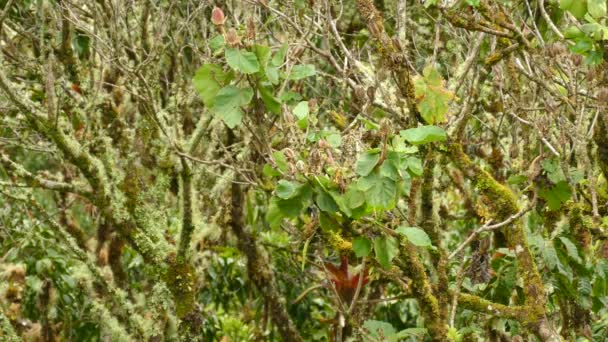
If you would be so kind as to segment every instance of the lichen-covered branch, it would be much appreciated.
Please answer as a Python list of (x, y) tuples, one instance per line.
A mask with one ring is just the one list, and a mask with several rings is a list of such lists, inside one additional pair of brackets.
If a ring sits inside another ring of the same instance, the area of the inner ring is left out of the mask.
[[(507, 246), (515, 251), (518, 262), (518, 273), (524, 283), (525, 304), (530, 310), (524, 324), (531, 328), (541, 337), (545, 340), (550, 340), (555, 336), (554, 329), (547, 326), (547, 319), (545, 315), (545, 306), (546, 302), (544, 286), (537, 268), (536, 263), (528, 245), (521, 221), (514, 222), (514, 226), (506, 226), (501, 230), (506, 240)], [(453, 162), (473, 184), (475, 188), (483, 197), (483, 203), (490, 208), (489, 212), (497, 219), (503, 221), (520, 212), (515, 196), (506, 186), (499, 183), (488, 173), (475, 164), (463, 151), (461, 145), (455, 142), (448, 142), (448, 154)]]
[(440, 307), (440, 303), (434, 294), (432, 286), (422, 262), (418, 256), (418, 252), (415, 246), (406, 241), (402, 243), (402, 250), (404, 255), (398, 262), (400, 267), (412, 280), (412, 292), (419, 303), (423, 317), (425, 318), (425, 325), (429, 331), (429, 333), (434, 341), (447, 341), (447, 311)]
[(295, 342), (304, 341), (292, 321), (287, 311), (285, 300), (277, 288), (273, 272), (268, 262), (259, 249), (253, 236), (245, 230), (244, 220), (243, 205), (245, 199), (245, 195), (240, 185), (236, 183), (232, 183), (231, 188), (231, 210), (230, 227), (238, 239), (237, 243), (239, 248), (245, 255), (247, 259), (247, 266), (248, 274), (251, 280), (255, 285), (269, 307), (271, 319), (279, 331), (284, 341), (293, 341)]

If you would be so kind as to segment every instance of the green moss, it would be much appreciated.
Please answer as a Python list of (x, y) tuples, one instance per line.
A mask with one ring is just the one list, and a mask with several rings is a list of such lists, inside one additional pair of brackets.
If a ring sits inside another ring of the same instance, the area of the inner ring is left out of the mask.
[(194, 309), (195, 305), (196, 286), (197, 280), (194, 267), (188, 261), (176, 261), (174, 256), (167, 263), (169, 266), (163, 277), (164, 282), (166, 283), (173, 296), (175, 304), (176, 315), (180, 318), (184, 317)]
[[(520, 209), (513, 193), (508, 188), (497, 181), (488, 173), (472, 162), (462, 149), (462, 145), (451, 142), (448, 147), (448, 151), (452, 160), (461, 170), (466, 177), (472, 181), (476, 189), (485, 197), (484, 204), (490, 208), (487, 214), (494, 214), (496, 221), (502, 221), (518, 213)], [(526, 239), (521, 220), (519, 219), (501, 229), (508, 247), (515, 251), (518, 263), (517, 268), (519, 277), (523, 279), (526, 303), (530, 308), (531, 314), (544, 314), (545, 300), (544, 286)]]
[(340, 232), (336, 231), (328, 231), (327, 234), (330, 245), (336, 250), (340, 252), (341, 254), (350, 252), (352, 249), (352, 242), (349, 241), (345, 239), (341, 236)]
[(440, 309), (438, 300), (433, 293), (432, 288), (423, 264), (418, 256), (416, 248), (409, 242), (402, 243), (402, 250), (405, 256), (399, 267), (405, 271), (412, 280), (412, 290), (418, 301), (421, 308), (422, 314), (425, 319), (425, 325), (428, 329), (430, 334), (435, 341), (447, 341), (447, 328)]

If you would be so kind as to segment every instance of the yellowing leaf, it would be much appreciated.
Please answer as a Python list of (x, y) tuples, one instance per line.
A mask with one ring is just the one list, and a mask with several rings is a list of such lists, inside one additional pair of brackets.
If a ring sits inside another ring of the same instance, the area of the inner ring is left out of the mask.
[(418, 108), (424, 120), (430, 124), (440, 123), (446, 121), (446, 115), (449, 109), (449, 102), (453, 97), (453, 93), (448, 90), (445, 86), (445, 82), (437, 70), (431, 66), (427, 66), (423, 71), (423, 75), (414, 77), (415, 95)]

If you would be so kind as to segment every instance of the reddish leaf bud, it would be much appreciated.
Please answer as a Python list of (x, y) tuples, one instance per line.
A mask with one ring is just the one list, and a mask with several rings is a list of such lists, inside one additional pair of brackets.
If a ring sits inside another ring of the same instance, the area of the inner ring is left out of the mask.
[(226, 34), (225, 35), (225, 39), (226, 43), (230, 46), (236, 46), (240, 43), (240, 39), (238, 35), (238, 34), (234, 28), (230, 28)]
[(214, 8), (212, 11), (212, 15), (211, 20), (213, 23), (213, 24), (218, 26), (224, 24), (226, 20), (226, 18), (223, 12), (220, 8), (216, 7), (214, 7)]

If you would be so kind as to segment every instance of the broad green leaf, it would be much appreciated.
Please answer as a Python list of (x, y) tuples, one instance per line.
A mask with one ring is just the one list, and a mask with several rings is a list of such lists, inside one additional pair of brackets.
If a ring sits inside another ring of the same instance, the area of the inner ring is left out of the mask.
[(239, 88), (233, 85), (229, 85), (219, 90), (214, 100), (214, 105), (212, 109), (215, 115), (222, 119), (228, 127), (233, 128), (242, 122), (243, 114), (240, 107), (247, 105), (251, 100), (253, 96), (253, 91), (251, 87), (243, 88)]
[(284, 91), (280, 96), (281, 101), (285, 103), (289, 103), (292, 104), (297, 101), (299, 101), (302, 99), (302, 95), (299, 93), (291, 91)]
[(260, 86), (259, 89), (260, 95), (267, 109), (271, 112), (275, 114), (280, 114), (281, 112), (281, 103), (279, 99), (274, 96), (273, 95), (269, 87)]
[[(595, 50), (587, 53), (585, 57), (584, 62), (588, 65), (594, 66), (602, 64), (604, 60), (604, 50)], [(607, 35), (608, 37), (608, 32)]]
[(274, 55), (272, 58), (271, 63), (274, 67), (280, 67), (284, 62), (286, 54), (288, 50), (288, 45), (284, 44)]
[(285, 155), (282, 151), (277, 151), (272, 153), (272, 155), (277, 167), (280, 172), (284, 173), (288, 171), (288, 164), (287, 159)]
[(197, 70), (193, 79), (193, 85), (201, 97), (205, 106), (210, 108), (213, 107), (215, 98), (218, 92), (224, 84), (229, 82), (232, 76), (231, 73), (224, 72), (220, 66), (215, 64), (205, 64)]
[(273, 198), (270, 202), (266, 214), (265, 219), (269, 226), (274, 229), (279, 228), (282, 221), (285, 216), (283, 214), (279, 208), (277, 204), (278, 198)]
[(544, 171), (546, 172), (547, 176), (551, 182), (556, 183), (566, 180), (565, 176), (562, 169), (559, 164), (559, 160), (555, 159), (546, 159), (542, 161), (541, 165)]
[(365, 152), (359, 156), (355, 168), (356, 173), (361, 176), (366, 176), (371, 173), (377, 164), (380, 158), (380, 153), (376, 150), (372, 150)]
[(238, 71), (247, 74), (251, 74), (260, 71), (260, 65), (256, 55), (252, 52), (231, 48), (227, 48), (225, 51), (226, 60), (229, 66), (236, 71)]
[(417, 145), (428, 143), (432, 142), (445, 141), (447, 137), (445, 130), (440, 127), (436, 126), (428, 125), (430, 126), (423, 126), (400, 131), (400, 135), (412, 144)]
[(410, 242), (416, 246), (421, 247), (428, 247), (432, 245), (431, 240), (425, 231), (419, 228), (415, 227), (406, 227), (402, 226), (397, 228), (396, 232), (405, 236), (408, 240)]
[(422, 162), (419, 158), (413, 157), (409, 157), (405, 159), (405, 164), (410, 172), (413, 176), (420, 176), (422, 175), (424, 170), (423, 169)]
[(308, 117), (309, 111), (309, 106), (308, 101), (301, 101), (295, 106), (293, 110), (292, 110), (295, 116), (299, 119), (304, 119)]
[(542, 188), (539, 192), (539, 196), (544, 199), (547, 203), (549, 210), (556, 210), (560, 208), (562, 204), (569, 200), (572, 195), (572, 191), (570, 187), (566, 181), (560, 181), (554, 186), (550, 188)]
[(398, 255), (399, 249), (398, 250), (399, 245), (397, 240), (391, 236), (382, 236), (374, 239), (374, 249), (376, 258), (379, 263), (382, 267), (386, 269), (390, 269), (392, 265), (392, 260)]
[(593, 41), (589, 38), (585, 37), (583, 38), (577, 39), (575, 45), (573, 45), (569, 46), (570, 51), (571, 51), (578, 54), (584, 54), (589, 51), (593, 49), (594, 45)]
[(322, 133), (325, 139), (331, 147), (336, 148), (340, 147), (342, 140), (342, 138), (340, 134), (336, 132), (332, 131), (326, 131)]
[(271, 84), (276, 85), (279, 83), (279, 75), (278, 68), (273, 66), (267, 66), (265, 70), (266, 74), (266, 76)]
[(319, 226), (321, 227), (324, 232), (335, 232), (340, 230), (341, 228), (340, 224), (334, 219), (330, 216), (323, 212), (321, 212), (319, 216)]
[(587, 0), (560, 0), (560, 8), (568, 11), (578, 19), (582, 19), (587, 12)]
[(380, 168), (380, 176), (389, 178), (394, 181), (399, 181), (400, 179), (400, 174), (398, 166), (398, 161), (392, 160), (387, 158), (381, 165)]
[(298, 190), (301, 186), (301, 184), (296, 183), (285, 180), (280, 180), (275, 190), (276, 195), (280, 198), (284, 199), (288, 199), (294, 197), (297, 193)]
[(570, 39), (581, 38), (585, 36), (585, 33), (575, 26), (569, 26), (563, 33), (564, 37), (568, 39)]
[(316, 197), (316, 202), (318, 207), (322, 210), (329, 213), (336, 213), (339, 209), (338, 205), (331, 195), (321, 189), (318, 193)]
[(294, 107), (292, 111), (294, 115), (298, 118), (298, 126), (302, 129), (306, 129), (306, 128), (308, 124), (309, 106), (308, 101), (301, 101)]
[(364, 237), (358, 237), (354, 239), (352, 244), (352, 248), (355, 254), (358, 258), (365, 257), (370, 253), (372, 246), (372, 245), (370, 240)]
[(269, 208), (266, 215), (266, 220), (272, 228), (277, 228), (280, 224), (283, 218), (293, 218), (298, 216), (306, 208), (311, 204), (312, 196), (312, 189), (308, 184), (299, 185), (297, 192), (287, 199), (283, 199), (278, 197), (273, 197), (270, 202)]
[(316, 73), (315, 65), (307, 64), (305, 65), (296, 65), (292, 68), (290, 73), (286, 74), (286, 78), (290, 80), (299, 80), (307, 77), (314, 76)]
[(343, 197), (346, 205), (349, 209), (354, 209), (359, 207), (365, 203), (365, 193), (357, 188), (355, 185), (350, 185), (347, 190)]
[(360, 179), (357, 183), (360, 189), (365, 189), (365, 196), (367, 204), (373, 209), (378, 210), (388, 210), (393, 208), (396, 201), (397, 187), (397, 183), (389, 177), (383, 177), (378, 170), (371, 173), (367, 176)]
[(218, 52), (219, 52), (220, 49), (224, 48), (225, 44), (225, 40), (223, 34), (222, 36), (221, 34), (216, 36), (209, 41), (209, 47), (213, 50), (214, 54)]
[(263, 168), (263, 174), (266, 176), (272, 178), (281, 175), (281, 173), (273, 168), (270, 164), (265, 164)]
[[(381, 321), (372, 320), (368, 320), (364, 322), (363, 327), (376, 341), (387, 341), (388, 337), (393, 335), (396, 333), (396, 329), (389, 323)], [(367, 338), (366, 341), (370, 341)]]
[(269, 47), (267, 46), (255, 44), (253, 50), (262, 68), (266, 67), (270, 59), (271, 51)]
[(587, 0), (587, 6), (589, 14), (593, 17), (597, 19), (599, 19), (605, 16), (607, 11), (606, 0)]
[(415, 94), (418, 108), (425, 122), (432, 124), (438, 123), (446, 121), (446, 115), (449, 109), (449, 103), (453, 97), (453, 93), (446, 89), (443, 79), (436, 69), (429, 65), (423, 70), (423, 76), (416, 76), (414, 80)]

